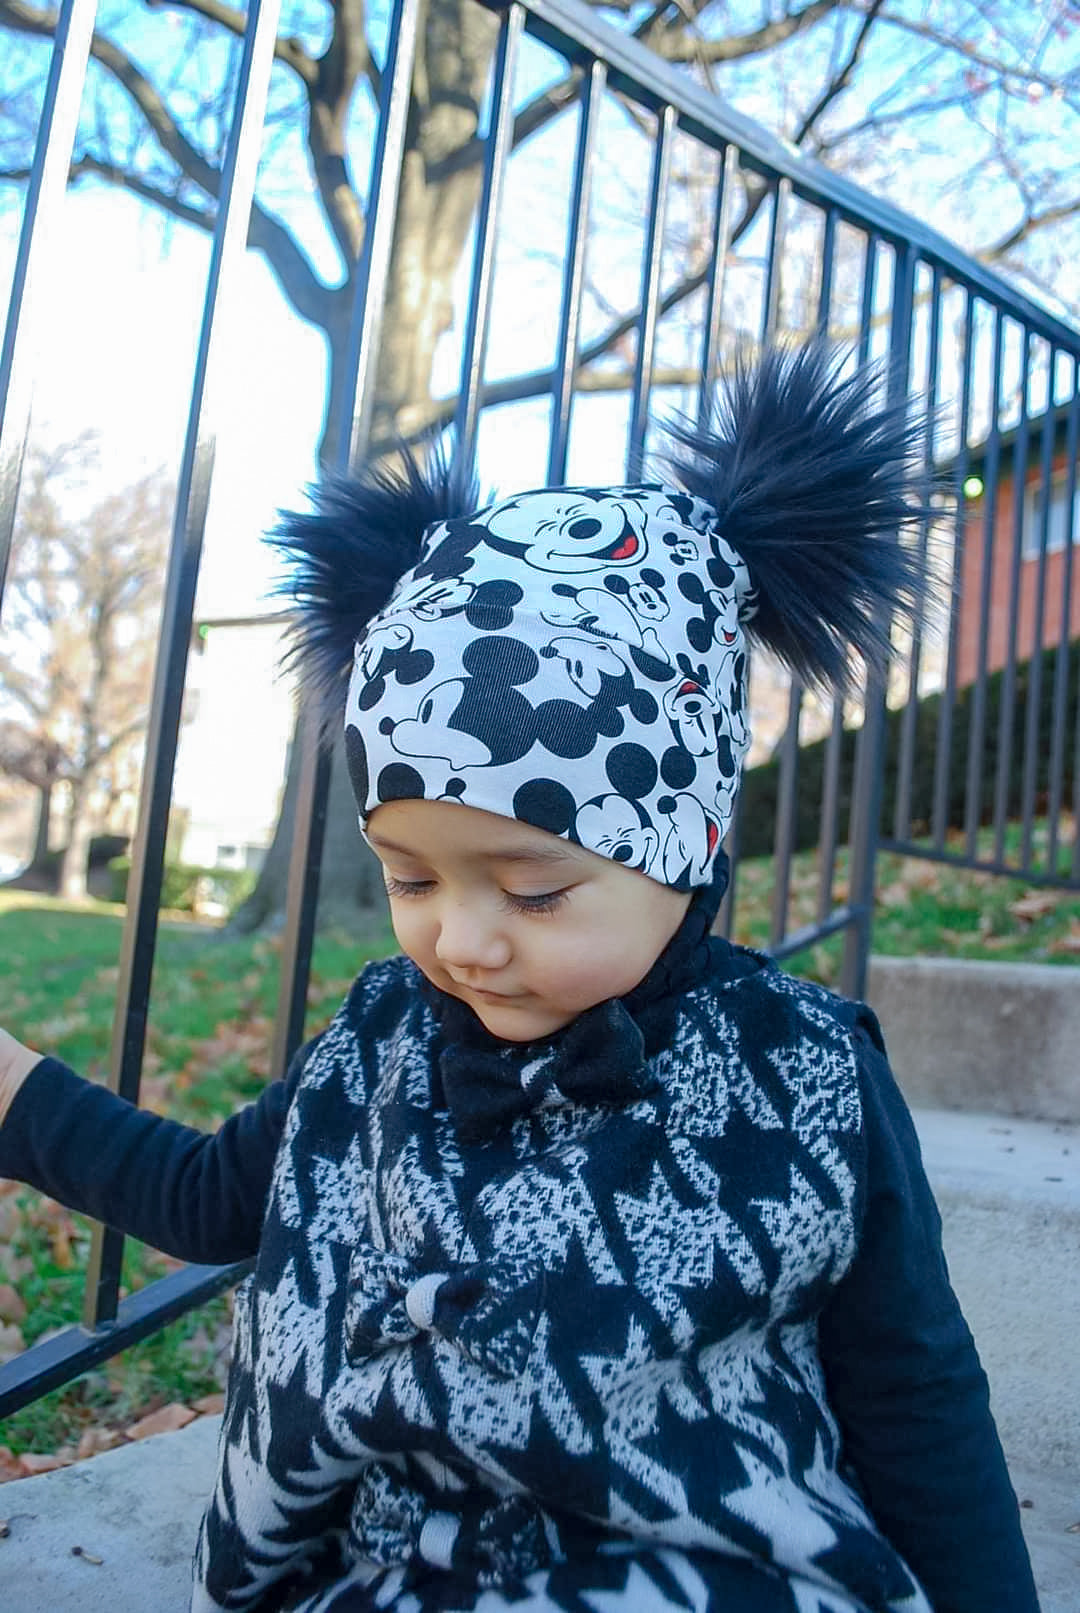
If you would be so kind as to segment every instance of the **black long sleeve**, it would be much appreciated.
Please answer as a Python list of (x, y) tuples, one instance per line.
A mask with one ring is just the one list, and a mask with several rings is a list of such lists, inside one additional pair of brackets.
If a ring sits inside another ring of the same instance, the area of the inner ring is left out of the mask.
[(846, 1454), (877, 1522), (920, 1579), (936, 1613), (1038, 1613), (1038, 1603), (1015, 1496), (990, 1411), (987, 1380), (949, 1280), (942, 1247), (940, 1217), (924, 1171), (913, 1122), (890, 1069), (877, 1021), (868, 1010), (858, 1036), (866, 1143), (868, 1190), (859, 1253), (821, 1317), (820, 1346), (830, 1400), (840, 1423)]
[(69, 1207), (91, 1215), (173, 1256), (197, 1263), (223, 1264), (253, 1256), (257, 1249), (274, 1160), (292, 1093), (314, 1041), (298, 1051), (284, 1080), (271, 1083), (256, 1101), (235, 1114), (215, 1133), (205, 1133), (138, 1108), (99, 1085), (84, 1080), (57, 1059), (45, 1058), (31, 1073), (13, 1101), (0, 1132), (0, 1175), (27, 1183)]

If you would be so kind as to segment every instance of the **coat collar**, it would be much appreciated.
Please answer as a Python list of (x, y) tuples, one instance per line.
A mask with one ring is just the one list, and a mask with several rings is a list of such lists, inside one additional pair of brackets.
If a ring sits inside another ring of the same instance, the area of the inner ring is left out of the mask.
[(709, 886), (698, 888), (679, 927), (643, 979), (626, 996), (597, 1003), (553, 1035), (526, 1043), (504, 1041), (488, 1032), (470, 1007), (424, 980), (423, 990), (436, 1015), (440, 1031), (434, 1099), (437, 1108), (448, 1108), (463, 1141), (484, 1140), (529, 1110), (572, 1102), (619, 1105), (633, 1102), (657, 1085), (647, 1063), (671, 1041), (680, 997), (718, 969), (735, 966), (744, 971), (735, 948), (710, 934), (727, 884), (726, 860)]

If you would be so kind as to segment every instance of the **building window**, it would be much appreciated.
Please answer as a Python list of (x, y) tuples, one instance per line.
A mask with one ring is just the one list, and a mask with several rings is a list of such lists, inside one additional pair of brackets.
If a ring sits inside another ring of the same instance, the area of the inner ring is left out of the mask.
[[(1067, 475), (1062, 471), (1051, 480), (1049, 515), (1047, 530), (1047, 554), (1064, 549), (1069, 525), (1067, 518)], [(1041, 479), (1027, 488), (1024, 503), (1022, 552), (1024, 558), (1038, 557), (1041, 545), (1043, 507), (1042, 486)], [(1071, 530), (1073, 544), (1080, 544), (1080, 484), (1078, 484), (1073, 499)]]

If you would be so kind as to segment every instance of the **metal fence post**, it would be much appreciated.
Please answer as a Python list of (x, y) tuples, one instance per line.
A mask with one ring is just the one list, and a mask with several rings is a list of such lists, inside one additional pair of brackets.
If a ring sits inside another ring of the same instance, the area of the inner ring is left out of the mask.
[[(872, 933), (873, 908), (885, 762), (887, 669), (870, 673), (865, 694), (864, 720), (857, 747), (852, 808), (849, 877), (849, 905), (853, 912), (853, 921), (846, 931), (839, 989), (848, 997), (860, 998), (865, 995)], [(899, 404), (907, 397), (910, 377), (912, 324), (916, 251), (910, 242), (897, 251), (893, 281), (887, 394), (890, 404)]]

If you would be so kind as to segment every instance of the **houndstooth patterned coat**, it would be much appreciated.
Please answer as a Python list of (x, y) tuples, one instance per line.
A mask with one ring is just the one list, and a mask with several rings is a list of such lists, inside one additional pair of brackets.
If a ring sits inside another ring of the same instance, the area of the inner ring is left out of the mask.
[(464, 1007), (434, 992), (403, 957), (368, 966), (306, 1065), (285, 1125), (254, 1275), (242, 1293), (217, 1484), (200, 1533), (193, 1610), (430, 1610), (719, 1608), (769, 1613), (929, 1613), (928, 1601), (847, 1480), (816, 1346), (817, 1313), (853, 1258), (864, 1167), (853, 1031), (857, 1007), (785, 975), (764, 958), (746, 954), (748, 973), (730, 979), (702, 978), (687, 991), (600, 1004), (557, 1036), (530, 1046), (495, 1042)]

